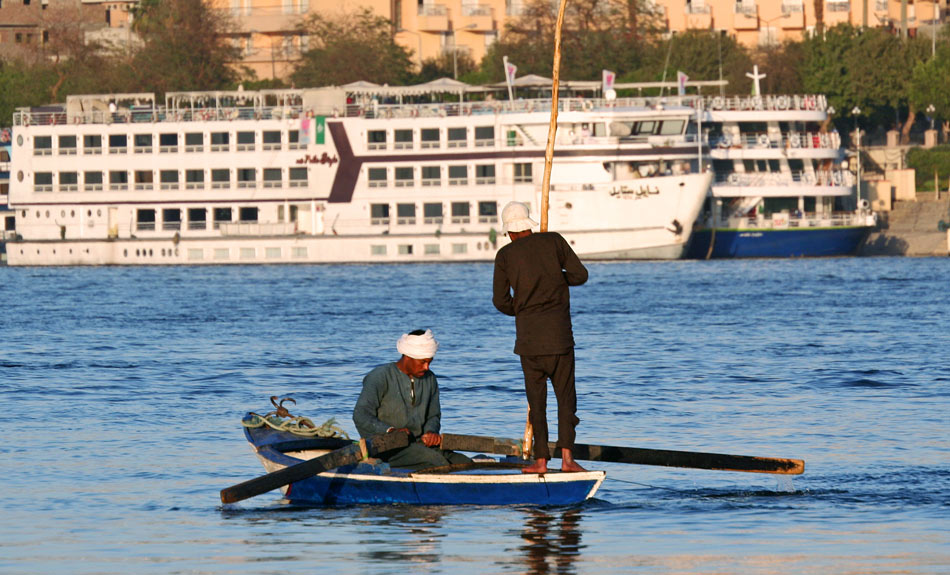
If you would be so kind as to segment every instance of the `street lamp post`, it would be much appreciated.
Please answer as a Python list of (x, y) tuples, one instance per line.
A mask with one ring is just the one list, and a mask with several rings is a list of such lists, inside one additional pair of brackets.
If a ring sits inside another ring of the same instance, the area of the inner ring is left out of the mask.
[(935, 107), (931, 103), (926, 109), (926, 111), (930, 120), (930, 124), (931, 130), (934, 130), (934, 119)]
[(769, 19), (764, 19), (760, 18), (760, 20), (764, 20), (768, 31), (767, 36), (767, 46), (770, 47), (773, 45), (773, 35), (772, 28), (771, 24), (777, 20), (789, 18), (792, 15), (789, 13), (784, 13), (779, 16)]
[(858, 124), (858, 117), (861, 112), (860, 107), (856, 106), (851, 111), (854, 117), (855, 136), (857, 156), (856, 177), (857, 181), (856, 186), (856, 196), (858, 208), (860, 208), (861, 194), (861, 159), (860, 140), (861, 136)]
[(418, 50), (417, 55), (420, 71), (422, 68), (422, 37), (421, 33), (412, 30), (401, 28), (396, 33), (404, 33), (413, 34), (417, 36), (418, 40)]

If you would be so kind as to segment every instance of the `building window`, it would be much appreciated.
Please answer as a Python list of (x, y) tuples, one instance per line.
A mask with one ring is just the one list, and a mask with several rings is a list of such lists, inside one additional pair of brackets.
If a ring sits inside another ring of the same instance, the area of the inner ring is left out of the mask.
[(497, 223), (497, 202), (493, 201), (483, 201), (478, 203), (479, 209), (479, 223)]
[(390, 208), (389, 204), (371, 204), (371, 225), (389, 225), (390, 221)]
[(454, 224), (465, 224), (470, 223), (470, 204), (467, 202), (452, 202), (451, 207), (451, 214), (452, 218), (451, 222)]
[(401, 203), (397, 205), (397, 225), (414, 225), (416, 222), (416, 205), (413, 203)]

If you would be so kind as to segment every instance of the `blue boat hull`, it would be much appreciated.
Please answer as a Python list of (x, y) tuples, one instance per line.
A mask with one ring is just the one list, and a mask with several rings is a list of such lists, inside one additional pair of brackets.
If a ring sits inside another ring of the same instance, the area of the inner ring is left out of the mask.
[[(772, 258), (841, 256), (854, 254), (870, 230), (867, 226), (849, 227), (790, 229), (716, 229), (714, 235), (711, 229), (698, 229), (693, 232), (690, 246), (686, 258), (694, 259), (717, 258)], [(714, 244), (710, 255), (710, 242)]]
[[(367, 462), (346, 466), (293, 483), (283, 490), (286, 499), (294, 503), (313, 505), (384, 504), (447, 505), (469, 504), (483, 505), (566, 505), (579, 503), (593, 496), (605, 478), (604, 471), (573, 473), (522, 474), (519, 468), (512, 469), (511, 462), (519, 460), (513, 458), (505, 461), (485, 460), (461, 471), (417, 472), (390, 468), (387, 463)], [(245, 429), (245, 433), (267, 471), (273, 471), (304, 461), (299, 457), (311, 457), (352, 443), (341, 439), (304, 439), (289, 433), (261, 427)], [(312, 451), (303, 456), (302, 451)]]

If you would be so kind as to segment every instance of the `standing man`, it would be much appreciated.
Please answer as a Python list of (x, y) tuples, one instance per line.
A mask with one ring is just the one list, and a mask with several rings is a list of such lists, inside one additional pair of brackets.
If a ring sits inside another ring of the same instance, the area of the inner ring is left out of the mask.
[(401, 357), (398, 361), (376, 367), (364, 377), (362, 390), (353, 412), (353, 420), (361, 437), (403, 429), (409, 433), (410, 443), (408, 447), (382, 454), (380, 458), (389, 463), (391, 467), (418, 470), (472, 461), (467, 457), (454, 452), (441, 450), (440, 420), (441, 412), (437, 377), (428, 369), (439, 346), (430, 330), (416, 330), (400, 336), (396, 346)]
[(493, 304), (502, 313), (516, 317), (516, 339), (514, 351), (521, 359), (529, 408), (529, 420), (533, 428), (535, 463), (523, 469), (524, 473), (545, 473), (550, 459), (546, 413), (547, 379), (551, 379), (558, 405), (558, 447), (562, 461), (561, 471), (585, 471), (573, 458), (576, 426), (579, 422), (576, 412), (574, 341), (570, 314), (569, 287), (584, 284), (588, 278), (588, 272), (564, 238), (556, 232), (532, 233), (531, 228), (538, 224), (530, 219), (528, 206), (520, 202), (509, 202), (502, 211), (503, 232), (509, 236), (511, 243), (498, 251), (495, 260), (493, 284)]

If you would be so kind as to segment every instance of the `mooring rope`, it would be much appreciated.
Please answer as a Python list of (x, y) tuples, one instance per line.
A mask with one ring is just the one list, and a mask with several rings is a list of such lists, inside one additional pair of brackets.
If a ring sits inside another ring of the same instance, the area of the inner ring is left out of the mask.
[(267, 426), (273, 429), (286, 432), (305, 437), (321, 437), (328, 438), (337, 437), (350, 439), (348, 435), (337, 423), (336, 418), (330, 418), (319, 426), (315, 425), (312, 420), (306, 417), (293, 415), (282, 405), (286, 402), (297, 403), (291, 398), (280, 399), (276, 396), (271, 396), (271, 401), (276, 409), (263, 415), (251, 412), (242, 419), (242, 425), (249, 428), (257, 428)]

